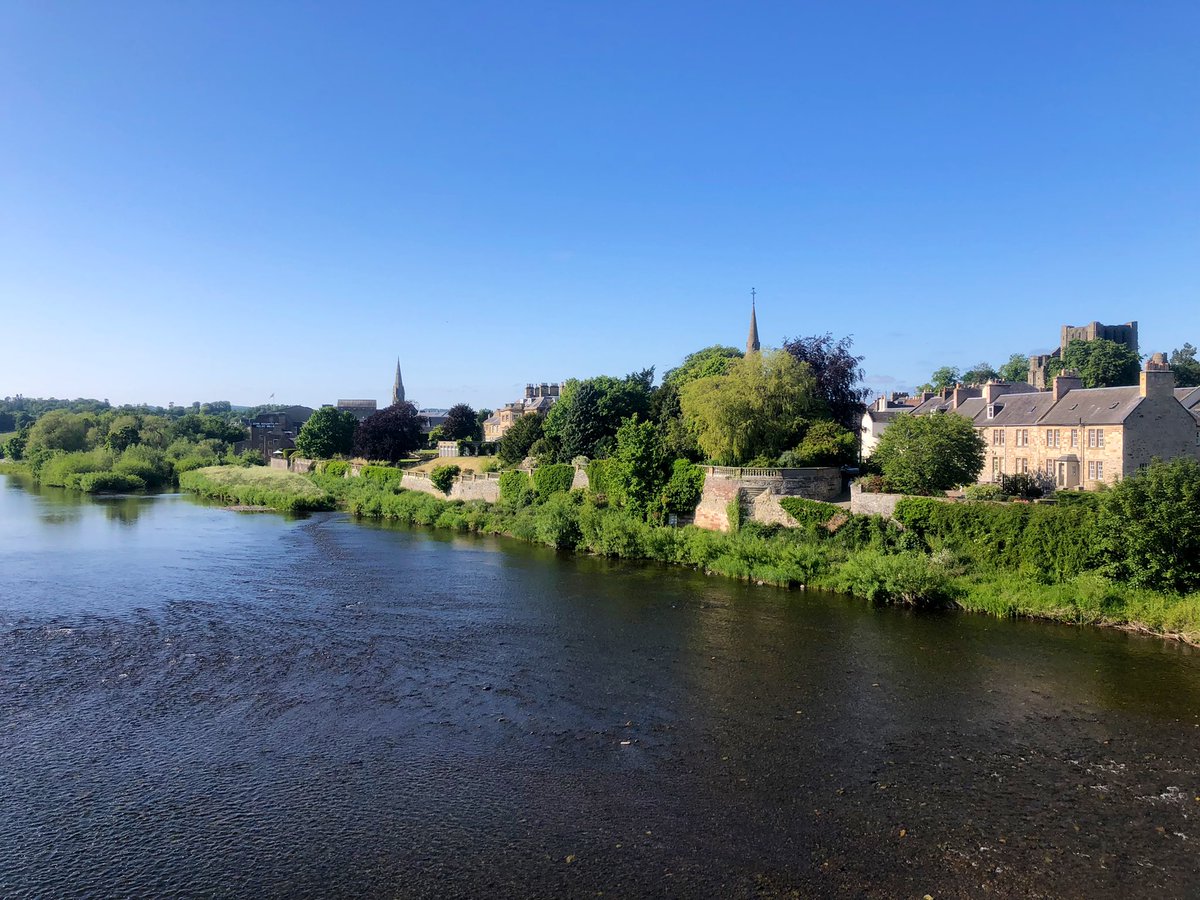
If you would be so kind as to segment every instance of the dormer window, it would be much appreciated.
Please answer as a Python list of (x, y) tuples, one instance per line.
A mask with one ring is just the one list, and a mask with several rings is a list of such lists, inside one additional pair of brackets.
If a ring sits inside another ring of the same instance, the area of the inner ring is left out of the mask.
[(990, 403), (987, 408), (987, 419), (993, 419), (1000, 412), (1003, 410), (1004, 406), (1002, 403)]

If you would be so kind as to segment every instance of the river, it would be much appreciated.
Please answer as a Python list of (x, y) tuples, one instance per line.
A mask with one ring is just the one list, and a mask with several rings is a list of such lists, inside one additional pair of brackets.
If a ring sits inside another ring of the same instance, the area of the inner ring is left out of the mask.
[(1200, 653), (1183, 645), (1119, 631), (876, 608), (845, 597), (754, 587), (681, 569), (570, 557), (520, 543), (356, 523), (338, 512), (302, 518), (235, 513), (177, 495), (96, 500), (0, 477), (0, 897), (305, 897), (719, 897), (1196, 896), (1200, 890)]

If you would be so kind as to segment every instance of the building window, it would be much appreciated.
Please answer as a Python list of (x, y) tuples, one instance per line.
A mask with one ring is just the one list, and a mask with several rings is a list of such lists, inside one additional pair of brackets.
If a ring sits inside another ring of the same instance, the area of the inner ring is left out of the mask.
[(1098, 481), (1103, 480), (1103, 461), (1088, 461), (1088, 476), (1089, 480)]
[(1004, 446), (1005, 442), (1005, 432), (1003, 428), (998, 428), (992, 430), (993, 446)]
[(1001, 461), (1002, 463), (1001, 457), (992, 457), (992, 470), (993, 480), (997, 479), (1002, 472)]
[(1070, 429), (1070, 448), (1078, 448), (1079, 444), (1079, 429)]
[(1104, 429), (1087, 429), (1088, 448), (1104, 448)]
[(1028, 460), (1025, 458), (1017, 458), (1015, 461), (1014, 472), (1017, 474), (1023, 474), (1028, 472)]
[(1046, 436), (1046, 446), (1050, 448), (1058, 448), (1060, 445), (1060, 433), (1058, 429), (1047, 429)]
[(1015, 445), (1019, 447), (1024, 447), (1028, 446), (1028, 429), (1017, 429), (1015, 433)]

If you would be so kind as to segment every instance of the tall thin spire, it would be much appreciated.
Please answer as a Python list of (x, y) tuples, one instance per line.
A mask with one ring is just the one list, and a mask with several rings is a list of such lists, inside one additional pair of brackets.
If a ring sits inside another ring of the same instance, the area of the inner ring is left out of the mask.
[(760, 345), (756, 317), (755, 301), (756, 297), (756, 290), (752, 287), (752, 307), (749, 332), (747, 341), (746, 350), (747, 355), (760, 352)]
[(399, 358), (397, 358), (395, 376), (392, 397), (392, 403), (393, 405), (405, 402), (405, 390), (402, 378)]

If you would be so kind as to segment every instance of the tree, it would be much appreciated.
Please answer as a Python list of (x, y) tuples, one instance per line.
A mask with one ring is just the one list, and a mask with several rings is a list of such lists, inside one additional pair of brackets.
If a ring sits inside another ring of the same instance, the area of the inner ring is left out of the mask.
[(928, 386), (929, 390), (936, 392), (953, 387), (962, 381), (962, 376), (958, 367), (944, 366), (935, 370), (932, 374)]
[(1184, 343), (1182, 347), (1171, 352), (1169, 363), (1175, 376), (1177, 386), (1184, 387), (1195, 387), (1200, 386), (1200, 362), (1196, 360), (1197, 348), (1189, 343)]
[(543, 419), (535, 414), (527, 414), (519, 418), (511, 425), (498, 442), (497, 455), (504, 465), (516, 465), (526, 458), (531, 448), (543, 436)]
[(477, 440), (481, 438), (481, 427), (474, 409), (465, 403), (453, 405), (448, 411), (446, 419), (442, 425), (443, 439), (448, 440)]
[(360, 421), (353, 433), (353, 445), (355, 454), (368, 459), (394, 462), (409, 457), (424, 441), (421, 428), (423, 421), (416, 408), (411, 402), (404, 401), (390, 406), (371, 415)]
[(878, 464), (891, 488), (903, 493), (932, 494), (975, 482), (982, 469), (985, 456), (985, 442), (975, 429), (970, 419), (954, 413), (936, 413), (931, 415), (905, 415), (896, 417), (882, 435), (872, 455), (872, 462)]
[(1012, 383), (1028, 382), (1029, 368), (1029, 357), (1018, 353), (1010, 356), (1007, 362), (1001, 366), (998, 374), (1001, 380)]
[(857, 434), (831, 420), (816, 421), (807, 428), (803, 438), (795, 448), (782, 454), (779, 459), (779, 465), (785, 467), (827, 466), (849, 464), (855, 461), (857, 449)]
[(1078, 372), (1084, 388), (1097, 388), (1137, 384), (1139, 379), (1140, 358), (1130, 347), (1105, 339), (1098, 339), (1093, 341), (1075, 340), (1070, 343), (1063, 354), (1059, 365), (1052, 368), (1048, 365), (1048, 374), (1067, 369)]
[(962, 374), (962, 382), (969, 385), (982, 385), (999, 378), (999, 373), (988, 362), (979, 362)]
[(699, 378), (726, 374), (731, 361), (743, 357), (743, 352), (734, 347), (714, 345), (689, 354), (678, 367), (668, 370), (663, 376), (663, 386), (672, 385), (677, 391), (686, 384)]
[(608, 455), (614, 445), (616, 432), (626, 418), (635, 415), (645, 418), (649, 412), (653, 367), (621, 378), (599, 376), (581, 381), (572, 379), (563, 386), (560, 397), (546, 416), (544, 428), (548, 444), (553, 447), (556, 461), (567, 462), (578, 456), (600, 458)]
[(95, 423), (94, 417), (87, 413), (74, 413), (61, 409), (46, 412), (31, 428), (28, 439), (28, 451), (41, 450), (61, 450), (72, 452), (88, 449), (88, 433)]
[(1187, 457), (1180, 457), (1166, 463), (1157, 460), (1144, 470), (1116, 483), (1103, 497), (1098, 527), (1106, 574), (1140, 587), (1184, 593), (1200, 590), (1200, 463)]
[(709, 458), (722, 465), (741, 465), (758, 456), (777, 458), (784, 449), (795, 444), (811, 417), (824, 411), (824, 405), (818, 395), (816, 381), (808, 365), (800, 362), (790, 353), (780, 350), (756, 354), (732, 362), (726, 375), (698, 379), (685, 386), (681, 394), (681, 405), (685, 419), (696, 435), (699, 446)]
[(349, 455), (353, 449), (355, 429), (358, 423), (353, 414), (347, 411), (340, 411), (333, 407), (327, 406), (315, 411), (302, 427), (295, 440), (297, 451), (304, 457), (316, 459), (325, 459), (340, 455)]
[(817, 397), (826, 405), (834, 421), (851, 430), (857, 429), (870, 390), (861, 385), (864, 374), (861, 364), (864, 357), (851, 354), (852, 340), (850, 335), (834, 341), (830, 333), (785, 341), (782, 348), (800, 362), (808, 365), (815, 380)]
[(608, 472), (609, 500), (644, 519), (658, 499), (665, 480), (660, 443), (653, 423), (649, 421), (640, 422), (635, 414), (619, 427), (616, 437), (616, 447)]

